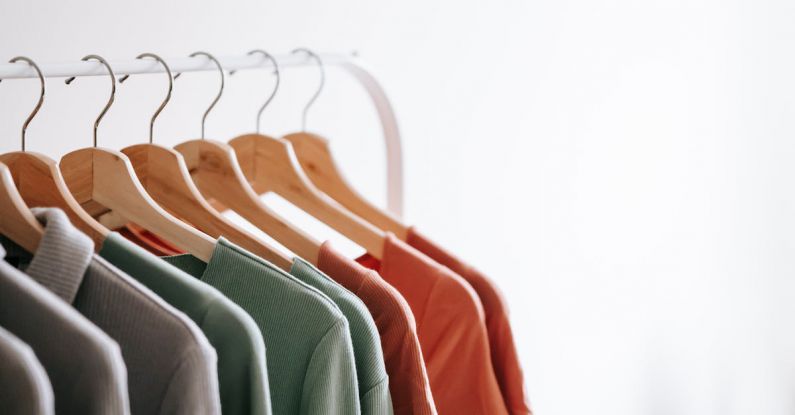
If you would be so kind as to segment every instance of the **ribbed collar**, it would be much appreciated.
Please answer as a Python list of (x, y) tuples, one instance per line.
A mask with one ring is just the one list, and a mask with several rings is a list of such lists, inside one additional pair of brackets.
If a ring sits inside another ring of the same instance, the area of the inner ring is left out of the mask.
[(93, 255), (93, 241), (71, 224), (68, 218), (62, 210), (54, 208), (31, 208), (34, 215), (44, 227), (44, 232), (37, 251), (32, 255), (4, 237), (3, 243), (8, 251), (7, 260), (21, 268), (29, 276), (71, 304), (74, 300)]

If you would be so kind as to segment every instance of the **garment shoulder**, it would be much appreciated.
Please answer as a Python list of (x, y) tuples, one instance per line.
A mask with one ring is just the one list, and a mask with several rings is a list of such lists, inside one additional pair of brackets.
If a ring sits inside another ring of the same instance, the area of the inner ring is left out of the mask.
[(0, 376), (5, 376), (9, 372), (19, 373), (23, 374), (35, 371), (35, 368), (40, 365), (36, 356), (31, 347), (22, 341), (0, 327), (0, 362), (3, 362), (3, 372), (0, 372)]
[(372, 316), (362, 302), (356, 298), (349, 298), (345, 314), (348, 320), (356, 361), (357, 373), (361, 387), (368, 389), (385, 378), (386, 374), (380, 336), (376, 325)]
[(148, 288), (100, 257), (95, 255), (88, 267), (87, 274), (103, 278), (105, 284), (97, 289), (107, 289), (109, 296), (115, 297), (113, 300), (130, 308), (125, 311), (137, 313), (144, 318), (135, 320), (149, 329), (158, 331), (158, 335), (167, 335), (178, 336), (189, 339), (193, 343), (207, 343), (206, 339), (194, 322), (183, 313), (167, 303)]
[(366, 306), (362, 301), (357, 298), (348, 298), (350, 311), (348, 313), (358, 320), (357, 324), (364, 334), (376, 333), (376, 335), (372, 342), (377, 342), (377, 329), (373, 318)]
[(477, 318), (484, 322), (485, 316), (482, 304), (477, 294), (471, 285), (462, 277), (446, 268), (441, 267), (436, 271), (437, 281), (432, 290), (429, 301), (445, 308), (449, 307), (454, 309), (463, 316)]
[(159, 410), (159, 414), (210, 415), (221, 415), (220, 394), (217, 371), (217, 357), (214, 349), (207, 344), (199, 344), (187, 349), (180, 357), (175, 371), (173, 372)]
[[(54, 388), (67, 388), (71, 391), (59, 406), (63, 408), (89, 414), (129, 414), (129, 401), (127, 385), (127, 370), (118, 344), (106, 333), (62, 299), (19, 271), (0, 261), (0, 310), (9, 307), (26, 310), (26, 319), (19, 320), (0, 321), (9, 330), (19, 329), (19, 334), (36, 352), (39, 357), (49, 362), (55, 372), (47, 373), (68, 373), (68, 376), (60, 376), (50, 379)], [(68, 356), (58, 352), (61, 347), (71, 351)], [(35, 327), (47, 327), (46, 335), (38, 331)]]
[[(46, 371), (36, 356), (32, 348), (10, 333), (0, 328), (0, 360), (4, 369), (0, 373), (0, 412), (19, 413), (28, 413), (42, 415), (49, 415), (54, 413), (54, 403), (53, 390)], [(3, 399), (11, 397), (13, 399)]]
[(91, 400), (80, 403), (83, 409), (92, 414), (130, 414), (130, 404), (128, 378), (128, 371), (124, 361), (120, 347), (115, 341), (108, 344), (93, 344), (94, 349), (85, 349), (84, 353), (75, 354), (75, 358), (80, 357), (78, 364), (77, 374), (73, 381), (75, 385), (84, 385), (84, 391), (91, 394)]
[(475, 291), (483, 306), (487, 319), (494, 318), (498, 318), (508, 315), (508, 308), (504, 296), (498, 286), (487, 276), (472, 266), (468, 266), (460, 271), (455, 271), (465, 279), (472, 287)]
[(314, 360), (321, 355), (329, 348), (338, 349), (345, 351), (351, 351), (350, 356), (352, 356), (352, 346), (350, 341), (348, 320), (343, 317), (341, 317), (322, 334), (315, 345), (312, 355), (312, 359)]
[(223, 333), (223, 336), (232, 336), (238, 340), (233, 343), (239, 345), (246, 344), (250, 348), (256, 351), (261, 351), (264, 355), (264, 344), (262, 338), (262, 333), (254, 319), (240, 307), (230, 301), (223, 299), (214, 299), (209, 303), (204, 317), (202, 323), (202, 327), (205, 331), (219, 331)]
[(335, 302), (322, 292), (316, 288), (285, 272), (266, 262), (262, 259), (242, 248), (223, 240), (222, 246), (226, 249), (227, 258), (232, 258), (228, 265), (235, 265), (236, 271), (247, 271), (250, 275), (247, 276), (252, 279), (255, 274), (265, 275), (271, 278), (278, 278), (280, 289), (298, 295), (302, 301), (309, 305), (317, 303), (324, 303), (334, 309), (341, 314)]
[(307, 311), (311, 309), (311, 313), (304, 316), (309, 318), (318, 326), (326, 330), (336, 324), (341, 320), (346, 320), (344, 314), (336, 302), (319, 290), (303, 282), (288, 274), (284, 274), (282, 283), (286, 285), (293, 294), (296, 301), (300, 302), (300, 307)]
[(385, 375), (382, 379), (370, 387), (369, 390), (361, 392), (361, 400), (362, 414), (385, 415), (389, 415), (393, 414), (393, 407), (389, 389), (389, 378)]
[(399, 291), (384, 281), (373, 279), (364, 282), (361, 290), (362, 296), (366, 298), (371, 314), (379, 314), (390, 320), (390, 323), (404, 325), (416, 330), (416, 323), (415, 318), (408, 303)]
[(338, 292), (331, 297), (345, 316), (348, 319), (352, 329), (366, 329), (375, 328), (372, 317), (363, 301), (346, 290), (347, 291)]
[(319, 340), (312, 353), (304, 380), (301, 397), (301, 413), (345, 414), (361, 413), (358, 386), (353, 351), (349, 334), (347, 320), (342, 318), (329, 328)]
[[(440, 344), (454, 337), (459, 341), (466, 339), (474, 344), (480, 344), (487, 340), (487, 334), (485, 324), (485, 317), (482, 305), (471, 287), (459, 276), (449, 271), (437, 273), (437, 280), (428, 296), (423, 315), (418, 317), (417, 326), (418, 335), (423, 341), (423, 348), (429, 347), (430, 344)], [(479, 355), (479, 359), (484, 357)]]
[(341, 321), (347, 322), (346, 318), (338, 305), (326, 295), (312, 287), (307, 286), (297, 289), (300, 293), (301, 308), (305, 310), (311, 310), (311, 314), (306, 314), (305, 317), (309, 319), (320, 329), (327, 331)]
[(62, 336), (66, 336), (71, 346), (90, 351), (119, 350), (116, 342), (100, 329), (62, 299), (21, 272), (4, 263), (0, 259), (0, 305), (11, 307), (27, 307), (26, 314), (29, 323), (36, 324), (46, 324)]

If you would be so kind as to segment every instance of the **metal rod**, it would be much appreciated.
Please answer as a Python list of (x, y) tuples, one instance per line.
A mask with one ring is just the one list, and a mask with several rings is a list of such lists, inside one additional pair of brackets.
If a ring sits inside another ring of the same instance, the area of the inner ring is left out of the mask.
[[(403, 176), (401, 139), (396, 117), (392, 106), (383, 88), (369, 69), (356, 58), (345, 54), (321, 54), (319, 56), (327, 67), (337, 67), (345, 71), (359, 82), (369, 95), (378, 113), (386, 146), (387, 164), (387, 209), (398, 217), (402, 217), (403, 205)], [(39, 64), (40, 69), (45, 78), (59, 77), (108, 76), (107, 71), (100, 62), (92, 61), (75, 61), (64, 63)], [(118, 76), (127, 75), (163, 73), (165, 69), (161, 64), (153, 60), (128, 59), (108, 62)], [(271, 67), (271, 63), (257, 55), (218, 56), (218, 59), (225, 70), (230, 71)], [(180, 57), (165, 60), (173, 72), (217, 71), (217, 67), (209, 60), (202, 57)], [(37, 72), (25, 62), (0, 64), (0, 80), (30, 78), (38, 78)], [(316, 61), (303, 54), (281, 54), (274, 55), (281, 69), (298, 66), (316, 66)]]
[[(46, 78), (58, 77), (107, 76), (107, 72), (100, 63), (96, 62), (74, 61), (76, 62), (40, 64), (41, 71)], [(117, 76), (154, 73), (164, 73), (163, 66), (156, 62), (145, 60), (127, 59), (129, 60), (111, 60), (109, 62)], [(173, 72), (218, 71), (213, 63), (201, 57), (180, 57), (165, 60)], [(234, 56), (224, 56), (218, 58), (225, 70), (236, 70), (260, 68), (272, 66), (271, 62), (265, 61), (258, 56), (238, 55)], [(0, 64), (0, 79), (37, 78), (37, 72), (24, 62)], [(275, 55), (280, 67), (303, 66), (317, 65), (315, 61), (305, 56), (288, 54)], [(330, 65), (338, 65), (352, 59), (346, 55), (338, 54), (325, 54), (321, 57)]]

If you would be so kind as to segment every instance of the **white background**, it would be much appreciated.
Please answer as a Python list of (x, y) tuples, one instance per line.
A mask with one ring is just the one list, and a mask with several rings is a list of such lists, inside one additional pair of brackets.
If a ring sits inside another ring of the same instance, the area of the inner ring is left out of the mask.
[[(396, 108), (404, 137), (407, 219), (494, 277), (508, 297), (532, 403), (537, 414), (795, 414), (795, 263), (792, 252), (795, 247), (795, 4), (783, 1), (674, 1), (587, 0), (462, 2), (409, 0), (396, 2), (336, 1), (1, 1), (0, 6), (0, 60), (23, 54), (42, 62), (76, 60), (90, 52), (121, 60), (149, 51), (175, 58), (200, 49), (227, 56), (260, 47), (281, 54), (301, 45), (335, 53), (356, 50), (376, 69)], [(384, 201), (384, 150), (375, 113), (361, 89), (344, 74), (329, 70), (327, 88), (310, 114), (309, 128), (330, 138), (338, 158), (354, 184), (375, 201)], [(83, 78), (66, 88), (60, 79), (50, 79), (47, 102), (28, 132), (28, 149), (55, 157), (91, 144), (91, 123), (107, 97), (108, 78)], [(146, 140), (148, 119), (164, 93), (165, 76), (135, 76), (119, 88), (117, 101), (100, 128), (99, 145), (115, 149)], [(225, 140), (253, 129), (255, 112), (273, 80), (263, 71), (244, 71), (229, 79), (226, 93), (207, 123), (207, 137)], [(198, 136), (200, 116), (216, 91), (217, 74), (190, 74), (178, 80), (172, 102), (157, 124), (155, 142), (169, 146)], [(265, 131), (275, 136), (299, 129), (301, 108), (318, 81), (315, 69), (285, 70), (282, 91), (263, 119)], [(18, 150), (20, 124), (36, 100), (36, 81), (0, 82), (0, 151)], [(342, 239), (275, 201), (275, 206), (323, 238)]]

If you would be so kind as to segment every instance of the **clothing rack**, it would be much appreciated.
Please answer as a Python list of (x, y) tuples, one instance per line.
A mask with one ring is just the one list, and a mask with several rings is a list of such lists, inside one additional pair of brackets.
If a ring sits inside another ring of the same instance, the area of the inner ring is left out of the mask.
[[(387, 209), (398, 217), (402, 217), (403, 199), (402, 150), (400, 134), (394, 110), (383, 88), (367, 66), (357, 57), (345, 54), (319, 53), (324, 66), (340, 68), (358, 81), (365, 89), (376, 108), (381, 124), (386, 147), (387, 160)], [(38, 64), (45, 78), (60, 77), (108, 76), (106, 70), (98, 61), (74, 61), (72, 62)], [(117, 76), (125, 75), (163, 73), (165, 69), (155, 60), (130, 59), (128, 60), (109, 60), (108, 62)], [(270, 62), (258, 55), (217, 56), (223, 68), (228, 71), (262, 68), (272, 66)], [(164, 59), (173, 73), (205, 71), (217, 71), (215, 65), (204, 57), (180, 57)], [(24, 62), (0, 64), (0, 80), (39, 77), (34, 69)], [(295, 54), (274, 54), (280, 68), (317, 65), (316, 61), (305, 55)]]

